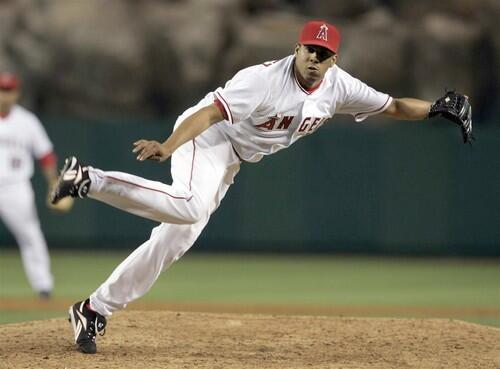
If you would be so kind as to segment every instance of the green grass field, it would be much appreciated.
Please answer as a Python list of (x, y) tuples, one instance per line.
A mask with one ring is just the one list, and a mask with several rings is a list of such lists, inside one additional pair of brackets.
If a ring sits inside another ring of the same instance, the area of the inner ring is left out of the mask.
[[(331, 306), (352, 307), (353, 315), (374, 316), (447, 317), (491, 325), (500, 326), (500, 268), (497, 260), (466, 260), (371, 258), (328, 256), (284, 255), (250, 255), (246, 254), (226, 255), (189, 253), (159, 278), (152, 290), (140, 301), (145, 302), (197, 303), (239, 305), (249, 304), (257, 306), (286, 305), (293, 314), (294, 306), (311, 306), (326, 307)], [(107, 252), (91, 250), (87, 252), (51, 252), (52, 266), (56, 284), (53, 300), (77, 300), (89, 295), (127, 254), (123, 252)], [(26, 280), (18, 252), (14, 250), (1, 250), (0, 255), (0, 301), (31, 299), (35, 297)], [(65, 310), (50, 311), (4, 309), (0, 309), (0, 323), (4, 323), (60, 316), (65, 316)]]

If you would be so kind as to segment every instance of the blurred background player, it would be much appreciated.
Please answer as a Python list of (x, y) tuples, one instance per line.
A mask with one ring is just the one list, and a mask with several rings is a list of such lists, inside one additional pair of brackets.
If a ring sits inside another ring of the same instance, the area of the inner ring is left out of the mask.
[[(56, 156), (51, 142), (39, 119), (32, 113), (17, 104), (20, 94), (20, 81), (14, 73), (0, 71), (0, 218), (12, 233), (19, 246), (25, 271), (30, 284), (42, 299), (50, 298), (53, 287), (53, 277), (50, 270), (50, 261), (46, 242), (41, 230), (34, 199), (34, 193), (30, 180), (34, 171), (33, 157), (37, 159), (39, 163), (47, 182), (48, 190), (54, 185), (57, 178), (56, 165)], [(47, 202), (48, 206), (56, 210), (65, 211), (71, 207), (71, 201), (59, 206), (53, 206)]]

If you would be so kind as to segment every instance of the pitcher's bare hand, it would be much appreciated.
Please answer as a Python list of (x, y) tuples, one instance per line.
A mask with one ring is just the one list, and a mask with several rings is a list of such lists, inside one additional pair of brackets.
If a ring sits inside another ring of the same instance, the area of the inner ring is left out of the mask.
[(147, 140), (141, 139), (133, 143), (134, 146), (133, 153), (138, 153), (137, 160), (141, 161), (148, 160), (152, 160), (162, 162), (169, 158), (171, 154), (163, 145), (156, 141), (152, 140)]

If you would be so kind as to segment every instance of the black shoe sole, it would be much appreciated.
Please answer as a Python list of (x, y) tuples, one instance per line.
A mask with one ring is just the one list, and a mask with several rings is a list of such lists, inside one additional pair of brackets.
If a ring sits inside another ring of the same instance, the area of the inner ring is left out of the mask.
[(94, 347), (89, 347), (81, 346), (77, 345), (77, 350), (82, 353), (87, 354), (96, 354), (97, 352), (96, 348)]

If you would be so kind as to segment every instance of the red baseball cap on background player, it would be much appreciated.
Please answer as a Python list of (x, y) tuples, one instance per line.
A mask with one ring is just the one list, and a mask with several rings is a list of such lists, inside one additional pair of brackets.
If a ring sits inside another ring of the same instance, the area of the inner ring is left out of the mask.
[(12, 108), (17, 102), (20, 94), (19, 89), (20, 85), (20, 81), (14, 73), (8, 72), (0, 72), (0, 118), (6, 118), (9, 114)]
[(0, 89), (5, 90), (15, 90), (19, 89), (20, 85), (20, 81), (19, 80), (15, 74), (10, 72), (0, 72)]
[(339, 30), (333, 25), (321, 20), (314, 20), (306, 23), (303, 28), (300, 35), (299, 39), (299, 43), (306, 45), (314, 45), (323, 47), (337, 54), (339, 49), (340, 43), (341, 38)]

